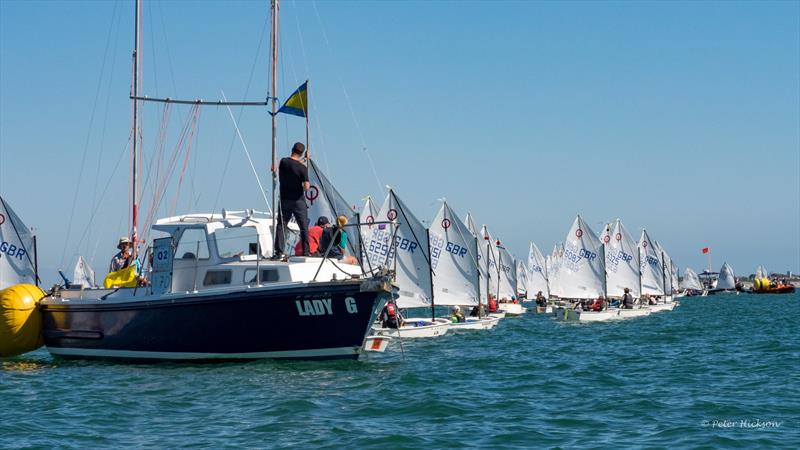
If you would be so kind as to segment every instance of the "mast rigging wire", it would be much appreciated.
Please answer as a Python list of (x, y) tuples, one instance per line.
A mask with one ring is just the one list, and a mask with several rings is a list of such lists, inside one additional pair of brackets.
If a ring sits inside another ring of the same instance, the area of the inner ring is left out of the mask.
[[(369, 161), (373, 174), (379, 186), (379, 192), (385, 192), (384, 186), (386, 186), (381, 182), (370, 154), (362, 131), (354, 110), (350, 97), (342, 79), (341, 75), (337, 75), (341, 87), (349, 110), (362, 144), (362, 148)], [(332, 48), (326, 31), (317, 7), (316, 1), (312, 1), (312, 5), (320, 27), (325, 44), (330, 56), (335, 60)]]
[[(269, 213), (272, 214), (272, 209), (268, 200), (267, 196), (252, 160), (246, 144), (241, 134), (240, 130), (231, 110), (230, 106), (226, 105), (227, 110), (235, 128), (237, 134), (244, 150), (248, 161), (256, 179), (259, 189), (266, 204)], [(226, 97), (223, 91), (221, 91), (222, 97), (227, 101)]]
[[(211, 212), (216, 211), (225, 180), (236, 139), (236, 135), (235, 132), (231, 139), (228, 151), (220, 178), (219, 186), (213, 205)], [(264, 21), (264, 23), (261, 32), (247, 84), (245, 90), (244, 98), (247, 98), (252, 82), (255, 70), (266, 32), (267, 27), (269, 23), (269, 19)], [(241, 106), (237, 115), (237, 121), (241, 120), (244, 109), (243, 105)], [(268, 98), (275, 95), (275, 93), (268, 93)]]
[(88, 151), (90, 139), (94, 122), (97, 104), (102, 86), (102, 82), (105, 72), (111, 40), (111, 35), (114, 25), (114, 18), (119, 4), (115, 3), (106, 38), (106, 45), (103, 54), (103, 59), (91, 111), (89, 124), (84, 145), (78, 176), (69, 217), (66, 236), (64, 242), (61, 259), (59, 267), (63, 268), (65, 259), (76, 207)]

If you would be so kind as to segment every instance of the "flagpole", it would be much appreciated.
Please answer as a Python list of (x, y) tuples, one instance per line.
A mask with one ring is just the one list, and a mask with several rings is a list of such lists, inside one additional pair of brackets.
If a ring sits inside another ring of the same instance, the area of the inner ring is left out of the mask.
[[(305, 109), (306, 143), (306, 158), (309, 159), (311, 158), (310, 151), (310, 135), (309, 128), (310, 130), (309, 123), (309, 105), (303, 105)], [(309, 80), (306, 80), (306, 103), (310, 102), (309, 101), (310, 91), (310, 84)]]
[(272, 225), (273, 253), (277, 234), (277, 218), (280, 213), (280, 206), (277, 200), (277, 183), (278, 183), (276, 146), (277, 144), (276, 131), (277, 97), (276, 99), (277, 81), (278, 47), (278, 28), (279, 6), (279, 0), (271, 0), (271, 41), (272, 45), (271, 52), (271, 90), (272, 110), (271, 115), (272, 137), (271, 142), (272, 162), (271, 166), (272, 178), (272, 208), (273, 206)]

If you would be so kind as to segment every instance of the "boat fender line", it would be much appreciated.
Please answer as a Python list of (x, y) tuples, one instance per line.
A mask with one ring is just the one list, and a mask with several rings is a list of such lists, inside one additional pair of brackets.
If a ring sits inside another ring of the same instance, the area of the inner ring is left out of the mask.
[(0, 291), (0, 357), (16, 356), (37, 349), (43, 345), (42, 324), (41, 314), (38, 308), (39, 301), (47, 295), (39, 287), (29, 284), (16, 284)]

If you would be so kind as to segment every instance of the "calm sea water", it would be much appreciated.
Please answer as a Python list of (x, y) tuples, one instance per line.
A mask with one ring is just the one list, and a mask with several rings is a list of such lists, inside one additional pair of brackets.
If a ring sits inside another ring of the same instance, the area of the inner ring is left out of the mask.
[(800, 448), (800, 295), (786, 296), (725, 296), (683, 299), (681, 307), (644, 318), (611, 323), (565, 324), (537, 315), (505, 319), (492, 332), (460, 332), (429, 340), (408, 340), (384, 354), (373, 355), (356, 362), (260, 362), (212, 365), (163, 364), (140, 365), (56, 360), (44, 350), (0, 362), (0, 447), (283, 447), (378, 448), (655, 447)]

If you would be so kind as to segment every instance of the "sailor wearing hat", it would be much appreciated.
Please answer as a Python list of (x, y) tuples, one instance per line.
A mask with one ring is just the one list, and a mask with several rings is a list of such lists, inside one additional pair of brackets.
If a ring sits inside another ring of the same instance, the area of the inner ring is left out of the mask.
[(132, 261), (132, 241), (127, 237), (123, 237), (119, 239), (117, 247), (120, 251), (112, 258), (109, 269), (109, 272), (115, 272), (128, 267)]

